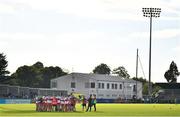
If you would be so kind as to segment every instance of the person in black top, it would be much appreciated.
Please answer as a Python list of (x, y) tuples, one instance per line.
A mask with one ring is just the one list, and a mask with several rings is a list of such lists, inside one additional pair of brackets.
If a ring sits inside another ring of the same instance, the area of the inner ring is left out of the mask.
[(90, 105), (94, 107), (94, 111), (96, 111), (96, 103), (97, 103), (96, 99), (96, 95), (94, 93), (92, 100), (92, 105)]
[(87, 98), (86, 100), (85, 96), (82, 96), (82, 108), (83, 112), (85, 108), (86, 109)]
[(89, 110), (90, 111), (91, 111), (92, 101), (92, 96), (91, 94), (88, 100), (88, 106), (86, 112)]

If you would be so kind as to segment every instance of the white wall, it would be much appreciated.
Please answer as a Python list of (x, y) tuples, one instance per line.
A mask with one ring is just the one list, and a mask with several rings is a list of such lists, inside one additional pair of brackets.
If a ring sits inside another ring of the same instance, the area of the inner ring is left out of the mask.
[[(72, 74), (70, 74), (57, 79), (52, 80), (51, 82), (57, 81), (57, 89), (62, 90), (67, 90), (69, 94), (73, 92), (75, 92), (83, 94), (87, 97), (89, 97), (90, 94), (96, 94), (97, 96), (97, 98), (116, 99), (120, 97), (124, 99), (131, 99), (133, 95), (136, 95), (136, 92), (133, 91), (133, 85), (136, 85), (136, 82), (127, 82), (126, 80), (118, 82), (116, 80), (115, 82), (111, 81), (98, 81), (92, 78), (89, 78), (73, 77)], [(138, 98), (142, 98), (142, 83), (137, 82), (138, 88)], [(89, 87), (91, 82), (95, 82), (95, 88), (85, 88), (85, 83), (89, 83)], [(98, 83), (104, 83), (104, 89), (99, 89), (98, 87)], [(71, 82), (75, 82), (76, 84), (76, 88), (71, 88)], [(112, 83), (115, 84), (117, 84), (117, 89), (112, 89)], [(109, 89), (107, 89), (107, 83), (111, 84)], [(122, 84), (122, 89), (119, 88), (119, 85)]]
[[(97, 84), (100, 83), (104, 83), (104, 89), (98, 89), (97, 95), (98, 93), (97, 97), (100, 98), (115, 99), (121, 97), (119, 98), (126, 99), (130, 99), (134, 96), (132, 95), (136, 95), (136, 92), (133, 91), (133, 85), (136, 85), (136, 83), (132, 82), (134, 83), (124, 82), (112, 82), (98, 81)], [(117, 85), (117, 89), (115, 89), (115, 85), (114, 85), (114, 89), (112, 89), (112, 84), (118, 84)], [(110, 86), (108, 90), (107, 87), (107, 86), (108, 82)], [(122, 89), (120, 89), (120, 84), (122, 84)]]

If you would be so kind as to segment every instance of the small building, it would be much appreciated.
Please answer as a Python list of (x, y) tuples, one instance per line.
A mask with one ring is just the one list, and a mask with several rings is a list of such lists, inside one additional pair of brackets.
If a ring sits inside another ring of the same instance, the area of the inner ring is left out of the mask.
[[(91, 74), (81, 73), (72, 73), (70, 74), (56, 78), (51, 80), (51, 87), (52, 89), (65, 90), (69, 93), (67, 94), (73, 93), (77, 93), (87, 96), (85, 97), (89, 97), (90, 94), (95, 94), (97, 97), (97, 99), (131, 99), (135, 97), (138, 99), (142, 98), (142, 83), (131, 79), (125, 79), (121, 77), (117, 76), (105, 75), (99, 74), (95, 74), (89, 73)], [(137, 86), (137, 91), (136, 89)]]

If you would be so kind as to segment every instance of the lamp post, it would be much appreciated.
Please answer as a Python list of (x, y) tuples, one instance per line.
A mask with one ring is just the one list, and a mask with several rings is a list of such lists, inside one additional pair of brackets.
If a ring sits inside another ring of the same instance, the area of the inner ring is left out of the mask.
[(150, 18), (150, 36), (149, 51), (149, 77), (148, 90), (148, 94), (150, 98), (151, 96), (152, 89), (151, 82), (151, 49), (152, 43), (151, 45), (152, 41), (152, 17), (156, 17), (154, 18), (160, 17), (161, 9), (162, 8), (142, 8), (143, 16), (146, 17)]
[(138, 97), (138, 89), (137, 85), (138, 75), (138, 50), (137, 48), (137, 52), (136, 63), (136, 90), (135, 88), (136, 92), (136, 100)]

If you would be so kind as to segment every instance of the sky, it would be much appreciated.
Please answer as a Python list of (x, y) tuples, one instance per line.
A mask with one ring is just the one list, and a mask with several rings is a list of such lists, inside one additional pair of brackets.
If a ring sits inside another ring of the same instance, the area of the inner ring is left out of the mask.
[[(149, 18), (143, 17), (142, 7), (148, 7), (162, 8), (161, 17), (157, 18), (153, 18), (152, 28), (152, 82), (166, 82), (164, 74), (169, 68), (170, 63), (174, 60), (180, 71), (180, 4), (180, 0), (0, 0), (0, 52), (5, 54), (7, 56), (8, 64), (8, 69), (11, 73), (15, 72), (18, 67), (25, 65), (31, 65), (40, 60), (45, 66), (58, 66), (70, 72), (90, 73), (95, 67), (101, 63), (107, 64), (112, 69), (116, 68), (119, 66), (124, 66), (127, 70), (131, 77), (135, 77), (136, 65), (136, 49), (139, 48), (139, 55), (143, 69), (139, 66), (138, 77), (144, 77), (143, 70), (145, 74), (145, 78), (148, 79), (149, 49)], [(177, 80), (180, 81), (180, 76)]]

